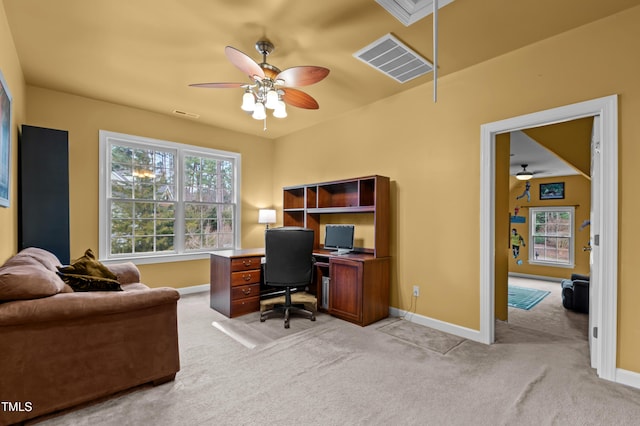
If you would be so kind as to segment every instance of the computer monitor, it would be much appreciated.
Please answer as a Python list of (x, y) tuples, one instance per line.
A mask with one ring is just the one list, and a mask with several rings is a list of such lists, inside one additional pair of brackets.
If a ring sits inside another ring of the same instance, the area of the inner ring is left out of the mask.
[(354, 234), (355, 226), (353, 225), (339, 224), (327, 224), (325, 227), (325, 234), (324, 249), (335, 250), (338, 255), (351, 252), (354, 248)]

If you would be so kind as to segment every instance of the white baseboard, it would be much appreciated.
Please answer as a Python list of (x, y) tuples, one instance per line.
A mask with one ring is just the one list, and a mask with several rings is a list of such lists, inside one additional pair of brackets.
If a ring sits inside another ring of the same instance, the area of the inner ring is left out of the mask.
[(482, 343), (480, 332), (479, 330), (475, 330), (460, 326), (445, 322), (439, 320), (391, 307), (389, 310), (391, 316), (401, 317), (411, 322), (422, 325), (444, 332), (464, 338)]
[(616, 373), (615, 382), (640, 389), (640, 373), (633, 372), (626, 370), (620, 369), (616, 369)]
[(180, 288), (177, 289), (180, 294), (180, 295), (184, 295), (209, 291), (210, 287), (210, 284), (206, 284), (198, 285)]

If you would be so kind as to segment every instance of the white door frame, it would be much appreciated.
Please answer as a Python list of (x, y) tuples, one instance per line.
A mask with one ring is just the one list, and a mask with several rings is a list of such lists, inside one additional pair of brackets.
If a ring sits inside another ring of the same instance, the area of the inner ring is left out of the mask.
[[(595, 345), (598, 377), (615, 381), (616, 371), (617, 325), (617, 276), (618, 254), (618, 129), (617, 94), (605, 97), (481, 125), (480, 204), (480, 339), (483, 343), (492, 344), (495, 339), (495, 233), (495, 138), (497, 134), (568, 121), (591, 116), (601, 116), (600, 138), (601, 142), (601, 151), (594, 161), (600, 161), (601, 178), (591, 182), (594, 190), (600, 192), (601, 205), (592, 207), (599, 210), (601, 223), (599, 241), (601, 266), (597, 277), (591, 277), (592, 281), (599, 284), (595, 302), (597, 325), (597, 337)], [(593, 329), (588, 332), (594, 334)]]

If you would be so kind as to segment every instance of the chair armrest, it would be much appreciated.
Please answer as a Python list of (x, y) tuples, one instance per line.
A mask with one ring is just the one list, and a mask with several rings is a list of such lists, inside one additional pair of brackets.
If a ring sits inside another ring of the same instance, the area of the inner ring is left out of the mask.
[(125, 262), (123, 263), (119, 263), (107, 265), (108, 269), (116, 275), (118, 282), (122, 285), (135, 283), (139, 283), (141, 278), (139, 270), (136, 265), (131, 262)]

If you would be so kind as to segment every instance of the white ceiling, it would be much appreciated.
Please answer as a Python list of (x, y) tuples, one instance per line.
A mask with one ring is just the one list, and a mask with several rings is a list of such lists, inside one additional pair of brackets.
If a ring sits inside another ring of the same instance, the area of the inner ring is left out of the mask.
[(521, 164), (528, 164), (527, 170), (534, 173), (534, 178), (539, 178), (574, 175), (579, 174), (576, 170), (561, 159), (521, 131), (516, 131), (511, 133), (510, 144), (510, 175), (515, 176), (515, 174), (522, 170)]

